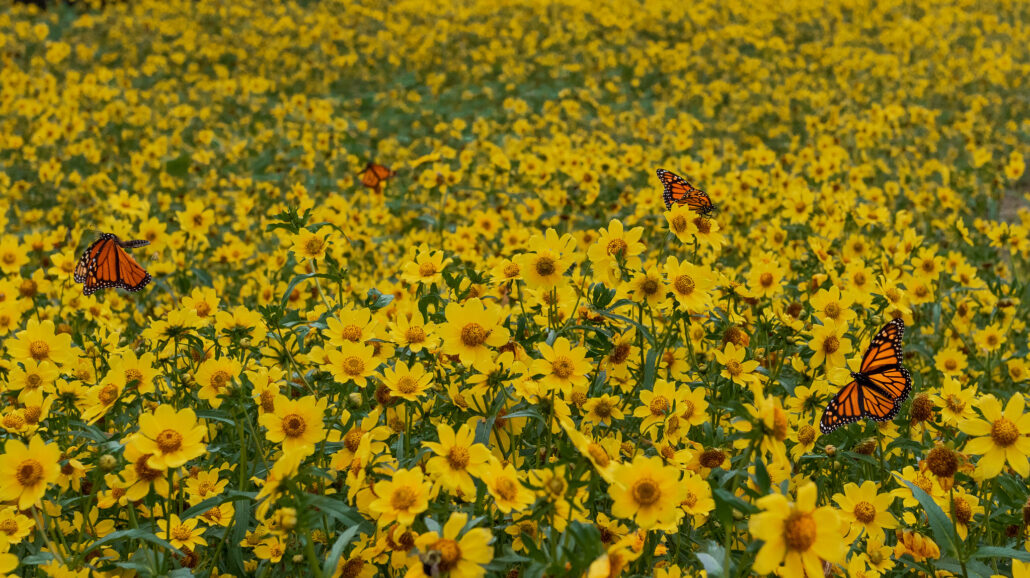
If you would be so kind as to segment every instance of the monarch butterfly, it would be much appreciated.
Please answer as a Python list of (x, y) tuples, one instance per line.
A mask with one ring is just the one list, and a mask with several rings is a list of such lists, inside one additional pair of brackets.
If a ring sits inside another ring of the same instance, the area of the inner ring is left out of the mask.
[(872, 340), (863, 358), (859, 372), (850, 372), (854, 380), (842, 388), (827, 404), (820, 422), (820, 429), (824, 434), (865, 417), (878, 421), (890, 421), (895, 417), (912, 389), (912, 379), (909, 371), (901, 365), (903, 358), (901, 346), (905, 327), (902, 319), (894, 319), (886, 324)]
[(104, 233), (85, 250), (74, 271), (74, 282), (84, 284), (83, 293), (88, 296), (102, 288), (118, 287), (134, 292), (139, 291), (151, 281), (152, 277), (124, 250), (148, 245), (150, 241), (142, 240), (121, 241), (116, 235)]
[(716, 208), (707, 193), (696, 188), (680, 176), (663, 169), (657, 169), (657, 175), (664, 187), (663, 199), (668, 210), (674, 203), (680, 205), (686, 204), (690, 209), (702, 215), (707, 215)]
[(384, 166), (370, 162), (366, 166), (359, 174), (362, 184), (367, 187), (373, 189), (379, 194), (382, 182), (396, 175), (396, 172)]

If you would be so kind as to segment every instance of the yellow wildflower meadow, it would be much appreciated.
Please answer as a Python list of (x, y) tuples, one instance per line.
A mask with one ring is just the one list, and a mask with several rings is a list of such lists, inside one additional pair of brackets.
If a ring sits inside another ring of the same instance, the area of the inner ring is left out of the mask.
[[(0, 567), (0, 576), (556, 576), (1030, 576), (1030, 415), (1026, 401), (1030, 359), (1030, 187), (1025, 165), (1030, 133), (1030, 6), (1025, 2), (816, 0), (782, 3), (467, 0), (463, 2), (94, 0), (72, 3), (0, 2)], [(822, 435), (819, 424), (828, 400), (855, 378), (868, 342), (894, 318), (906, 326), (901, 360), (912, 376), (911, 396), (879, 407), (889, 420), (851, 419), (863, 406), (838, 403), (840, 428)], [(708, 195), (716, 210), (664, 202), (659, 167), (677, 174)]]

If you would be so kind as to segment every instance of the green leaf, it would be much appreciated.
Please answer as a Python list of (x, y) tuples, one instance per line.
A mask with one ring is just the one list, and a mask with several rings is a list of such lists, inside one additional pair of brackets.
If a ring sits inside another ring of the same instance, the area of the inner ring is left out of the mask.
[(924, 491), (913, 483), (906, 480), (900, 480), (910, 488), (914, 496), (920, 503), (929, 520), (930, 526), (934, 539), (946, 554), (957, 558), (959, 551), (958, 547), (959, 541), (952, 522), (936, 502)]
[(1030, 562), (1030, 552), (1003, 547), (993, 546), (983, 546), (970, 556), (974, 559), (984, 558), (1017, 559), (1026, 562)]
[(357, 526), (362, 523), (362, 518), (355, 514), (355, 510), (349, 506), (341, 499), (334, 499), (333, 497), (308, 494), (304, 498), (310, 505), (318, 508), (321, 512), (346, 524)]
[(710, 554), (702, 552), (699, 552), (697, 557), (708, 575), (714, 577), (718, 577), (723, 575), (723, 569), (721, 561)]
[(343, 551), (357, 533), (361, 527), (360, 525), (353, 525), (341, 534), (334, 543), (330, 551), (322, 570), (323, 576), (332, 576), (335, 572), (338, 563)]
[(600, 310), (596, 312), (607, 318), (627, 323), (635, 327), (653, 347), (655, 344), (655, 340), (648, 329), (639, 322), (622, 315), (620, 315), (603, 310)]
[(94, 550), (104, 545), (123, 540), (130, 540), (135, 539), (145, 541), (158, 546), (172, 552), (178, 552), (178, 549), (173, 546), (168, 542), (158, 537), (154, 533), (155, 529), (140, 529), (130, 529), (118, 531), (109, 534), (103, 538), (92, 543), (83, 551), (79, 554), (80, 558), (85, 558), (85, 556)]
[(188, 175), (191, 164), (191, 160), (189, 155), (183, 153), (182, 155), (165, 163), (165, 172), (170, 175), (177, 177), (185, 177)]

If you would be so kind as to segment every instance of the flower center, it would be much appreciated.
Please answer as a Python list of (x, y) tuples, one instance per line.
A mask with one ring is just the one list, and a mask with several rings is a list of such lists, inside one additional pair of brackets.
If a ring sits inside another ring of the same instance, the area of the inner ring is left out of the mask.
[(50, 351), (49, 345), (44, 341), (34, 341), (30, 343), (29, 348), (30, 355), (37, 361), (47, 359)]
[(323, 247), (323, 239), (316, 237), (312, 237), (307, 240), (304, 245), (304, 250), (307, 255), (312, 256), (318, 255), (321, 251)]
[(759, 282), (763, 287), (767, 288), (772, 286), (774, 279), (772, 273), (766, 272), (761, 274), (759, 278)]
[(837, 303), (828, 303), (824, 309), (826, 316), (832, 319), (838, 319), (841, 313), (841, 309)]
[(438, 565), (441, 575), (454, 568), (462, 558), (462, 552), (460, 546), (456, 541), (448, 539), (442, 539), (433, 544), (432, 549), (440, 553), (441, 562)]
[(0, 531), (9, 535), (12, 535), (16, 533), (18, 529), (17, 521), (12, 518), (6, 518), (0, 522)]
[(31, 374), (26, 377), (26, 383), (25, 387), (30, 390), (38, 388), (42, 383), (43, 381), (41, 376), (37, 374)]
[(681, 233), (686, 230), (688, 223), (687, 219), (681, 215), (676, 215), (672, 220), (671, 224), (672, 228), (675, 233)]
[(725, 461), (726, 457), (725, 453), (723, 451), (716, 449), (708, 449), (703, 451), (699, 459), (700, 464), (704, 467), (709, 469), (718, 467)]
[(637, 503), (643, 506), (649, 506), (659, 501), (661, 494), (658, 484), (653, 480), (649, 478), (646, 478), (635, 481), (632, 487), (631, 492), (634, 499)]
[(668, 412), (670, 405), (669, 400), (663, 396), (655, 396), (650, 404), (649, 408), (653, 416), (663, 416)]
[(571, 359), (564, 356), (558, 356), (552, 363), (552, 371), (554, 375), (561, 379), (566, 379), (573, 375), (575, 367)]
[(98, 395), (98, 399), (102, 405), (109, 405), (114, 403), (118, 397), (118, 387), (113, 384), (108, 384), (102, 388)]
[(814, 441), (815, 437), (815, 429), (810, 425), (805, 424), (801, 426), (798, 431), (798, 440), (801, 445), (806, 445), (810, 444)]
[(420, 343), (426, 340), (426, 333), (422, 327), (409, 327), (405, 333), (406, 340), (410, 343)]
[(556, 270), (556, 265), (553, 258), (545, 256), (541, 256), (537, 261), (535, 265), (536, 272), (542, 277), (546, 277), (553, 274)]
[(18, 466), (16, 470), (16, 478), (19, 484), (24, 487), (34, 486), (44, 478), (44, 470), (42, 465), (38, 460), (30, 458), (22, 461)]
[(694, 414), (696, 408), (694, 403), (689, 400), (682, 401), (683, 411), (681, 415), (684, 419), (689, 420)]
[(179, 432), (172, 429), (166, 429), (157, 435), (156, 440), (155, 439), (158, 448), (162, 453), (167, 454), (177, 451), (182, 447), (183, 437)]
[(893, 303), (896, 303), (900, 301), (902, 297), (901, 293), (898, 289), (894, 288), (890, 288), (885, 292), (885, 296)]
[(25, 426), (25, 420), (21, 410), (16, 410), (3, 416), (2, 420), (2, 424), (5, 429), (18, 431)]
[(364, 433), (361, 429), (354, 429), (346, 434), (344, 437), (344, 444), (347, 449), (352, 452), (356, 452), (360, 445), (360, 441)]
[(594, 408), (594, 413), (598, 416), (603, 419), (608, 419), (611, 415), (612, 408), (607, 401), (599, 401)]
[(263, 413), (270, 413), (274, 412), (274, 399), (272, 390), (265, 390), (260, 395), (260, 405)]
[(348, 325), (342, 329), (341, 335), (343, 339), (348, 341), (355, 342), (360, 341), (362, 334), (362, 329), (355, 325)]
[(503, 271), (503, 275), (507, 278), (514, 278), (520, 274), (520, 269), (518, 265), (514, 263), (509, 263), (504, 266)]
[(171, 532), (173, 539), (180, 541), (186, 541), (190, 539), (191, 533), (190, 529), (184, 526), (180, 525), (175, 527)]
[(470, 454), (467, 448), (457, 446), (453, 446), (449, 451), (447, 455), (447, 462), (453, 470), (465, 470), (469, 464), (470, 458)]
[(711, 229), (711, 222), (707, 219), (702, 217), (694, 218), (694, 223), (698, 229), (699, 233), (703, 235), (710, 233)]
[(660, 285), (655, 279), (647, 278), (640, 286), (641, 290), (645, 295), (650, 296), (655, 295), (659, 289)]
[(1019, 437), (1019, 431), (1016, 425), (1007, 418), (1003, 417), (992, 424), (991, 432), (991, 436), (995, 443), (999, 446), (1007, 448), (1016, 442)]
[(726, 365), (727, 372), (733, 377), (739, 376), (742, 372), (742, 364), (735, 360), (730, 360)]
[(784, 526), (784, 539), (789, 549), (801, 552), (806, 552), (814, 543), (817, 536), (817, 528), (816, 523), (810, 514), (801, 512), (793, 512), (786, 520)]
[(694, 493), (688, 491), (681, 504), (689, 508), (693, 507), (697, 504), (698, 498)]
[(618, 365), (624, 363), (627, 359), (631, 350), (631, 345), (624, 343), (620, 343), (614, 347), (609, 357), (610, 361), (614, 364)]
[[(953, 359), (947, 359), (944, 363), (945, 368), (949, 371), (955, 371), (958, 366), (957, 360)], [(963, 406), (964, 408), (964, 403)]]
[(230, 374), (223, 370), (217, 370), (212, 376), (210, 380), (210, 384), (213, 388), (217, 389), (221, 389), (225, 387), (231, 378)]
[(282, 419), (282, 427), (285, 434), (290, 437), (294, 438), (302, 436), (306, 429), (306, 421), (302, 416), (295, 414), (289, 414)]
[(505, 477), (496, 480), (494, 489), (498, 495), (499, 494), (503, 500), (512, 501), (518, 496), (518, 487), (515, 481), (509, 478)]
[(37, 424), (42, 414), (42, 409), (37, 406), (27, 406), (21, 411), (27, 424)]
[(954, 518), (960, 523), (967, 526), (972, 519), (972, 509), (967, 500), (961, 497), (954, 497)]
[(362, 359), (356, 356), (347, 357), (343, 362), (342, 367), (346, 375), (355, 376), (361, 375), (365, 369), (365, 365)]
[(437, 273), (437, 269), (434, 263), (429, 262), (425, 262), (419, 265), (419, 275), (422, 277), (431, 277)]
[(468, 347), (477, 347), (482, 345), (486, 340), (488, 333), (480, 324), (473, 322), (465, 325), (461, 331), (461, 339), (464, 345)]
[(840, 344), (839, 339), (835, 336), (831, 335), (824, 340), (823, 345), (823, 349), (824, 353), (831, 354), (839, 350)]
[(143, 377), (142, 373), (137, 369), (133, 368), (125, 371), (125, 375), (126, 383), (130, 384), (134, 382), (141, 382)]
[(876, 508), (869, 502), (864, 501), (857, 503), (854, 509), (854, 515), (858, 521), (864, 524), (868, 524), (875, 520), (876, 514)]
[(692, 278), (687, 275), (679, 275), (674, 282), (674, 287), (678, 293), (686, 296), (692, 294), (695, 288), (695, 284)]
[(588, 447), (587, 450), (592, 459), (599, 467), (604, 468), (610, 463), (610, 458), (604, 448), (595, 442), (591, 442)]
[(390, 502), (392, 507), (397, 510), (405, 511), (416, 504), (418, 495), (414, 488), (407, 486), (396, 488), (392, 494)]
[(417, 383), (411, 376), (402, 376), (396, 383), (395, 387), (400, 393), (409, 394), (417, 391)]
[(608, 255), (619, 257), (623, 256), (628, 247), (626, 242), (622, 239), (615, 238), (609, 241), (606, 248)]

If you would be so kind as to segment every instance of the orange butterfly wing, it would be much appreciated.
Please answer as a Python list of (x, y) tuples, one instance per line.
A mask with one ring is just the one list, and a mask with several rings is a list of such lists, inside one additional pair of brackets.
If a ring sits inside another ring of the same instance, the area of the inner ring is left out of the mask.
[(841, 426), (866, 417), (878, 421), (890, 421), (896, 416), (912, 389), (912, 381), (910, 372), (901, 365), (903, 358), (901, 340), (904, 333), (904, 322), (896, 318), (884, 326), (873, 339), (863, 358), (863, 362), (855, 380), (847, 384), (829, 401), (820, 421), (820, 431), (828, 433)]
[(106, 233), (86, 249), (75, 269), (74, 280), (79, 283), (83, 283), (83, 293), (88, 296), (100, 289), (118, 287), (134, 292), (139, 291), (153, 279), (124, 249), (147, 245), (147, 241), (138, 240), (122, 242), (114, 235)]
[(363, 185), (369, 188), (373, 188), (378, 191), (380, 185), (383, 181), (396, 175), (396, 172), (382, 165), (370, 162), (366, 166), (359, 174)]
[(662, 169), (658, 169), (657, 174), (664, 187), (663, 196), (667, 209), (671, 208), (673, 204), (686, 205), (692, 210), (702, 215), (706, 215), (715, 209), (709, 196), (703, 191), (696, 188), (683, 178), (669, 171)]

